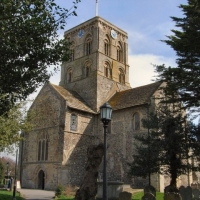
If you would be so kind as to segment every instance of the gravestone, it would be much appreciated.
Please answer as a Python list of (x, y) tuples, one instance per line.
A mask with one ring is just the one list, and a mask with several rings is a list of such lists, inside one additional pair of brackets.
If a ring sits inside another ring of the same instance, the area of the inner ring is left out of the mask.
[(164, 193), (164, 200), (181, 200), (182, 199), (179, 193), (173, 192), (166, 192), (168, 193)]
[(142, 200), (156, 200), (156, 197), (151, 193), (147, 192), (147, 194), (146, 192), (142, 198)]
[(186, 200), (192, 200), (192, 188), (189, 186), (186, 187), (186, 193), (185, 191), (186, 196)]
[(183, 186), (182, 185), (179, 189), (179, 192), (182, 198), (182, 200), (192, 200), (192, 188), (189, 186), (186, 187), (186, 188)]
[(187, 200), (186, 197), (186, 188), (183, 186), (182, 185), (179, 189), (179, 192), (181, 196), (182, 200)]
[(132, 193), (131, 193), (124, 191), (125, 192), (120, 192), (119, 196), (119, 200), (131, 200), (132, 198)]
[(192, 190), (193, 196), (193, 200), (199, 200), (200, 198), (199, 199), (200, 193), (199, 189), (194, 189)]
[(174, 193), (178, 193), (179, 191), (176, 187), (172, 185), (169, 185), (165, 187), (164, 192), (165, 193), (173, 192)]
[(198, 183), (192, 183), (191, 185), (192, 189), (198, 189)]
[(144, 194), (148, 193), (152, 193), (156, 198), (156, 190), (153, 186), (149, 185), (145, 186), (144, 190)]

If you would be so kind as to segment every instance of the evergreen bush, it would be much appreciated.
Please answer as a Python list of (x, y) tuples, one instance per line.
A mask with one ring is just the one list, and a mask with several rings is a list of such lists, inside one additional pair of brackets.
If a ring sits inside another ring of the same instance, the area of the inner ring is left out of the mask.
[(65, 188), (63, 185), (58, 185), (55, 191), (55, 196), (58, 197), (64, 194)]

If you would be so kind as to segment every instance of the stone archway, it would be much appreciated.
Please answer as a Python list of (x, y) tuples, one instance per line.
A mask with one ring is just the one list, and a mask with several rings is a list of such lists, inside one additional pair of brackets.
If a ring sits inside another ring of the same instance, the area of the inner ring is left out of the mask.
[(40, 189), (44, 190), (45, 186), (45, 174), (43, 170), (40, 170), (38, 174), (38, 189)]

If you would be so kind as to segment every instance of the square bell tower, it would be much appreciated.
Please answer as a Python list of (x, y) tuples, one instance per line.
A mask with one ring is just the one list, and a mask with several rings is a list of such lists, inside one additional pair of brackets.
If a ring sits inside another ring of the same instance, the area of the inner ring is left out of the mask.
[(100, 17), (97, 16), (65, 32), (64, 37), (71, 42), (71, 57), (69, 61), (62, 64), (61, 69), (61, 80), (59, 85), (70, 90), (76, 91), (95, 112), (98, 112), (100, 106), (110, 98), (115, 92), (130, 89), (129, 78), (128, 52), (127, 33)]

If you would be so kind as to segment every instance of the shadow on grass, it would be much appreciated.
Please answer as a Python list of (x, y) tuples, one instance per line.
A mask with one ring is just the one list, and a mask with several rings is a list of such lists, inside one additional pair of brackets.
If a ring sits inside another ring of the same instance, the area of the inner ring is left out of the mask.
[[(12, 192), (6, 192), (8, 193), (4, 192), (1, 192), (0, 195), (0, 200), (12, 200), (13, 199), (13, 195)], [(24, 198), (22, 197), (16, 196), (16, 200), (24, 200)]]

